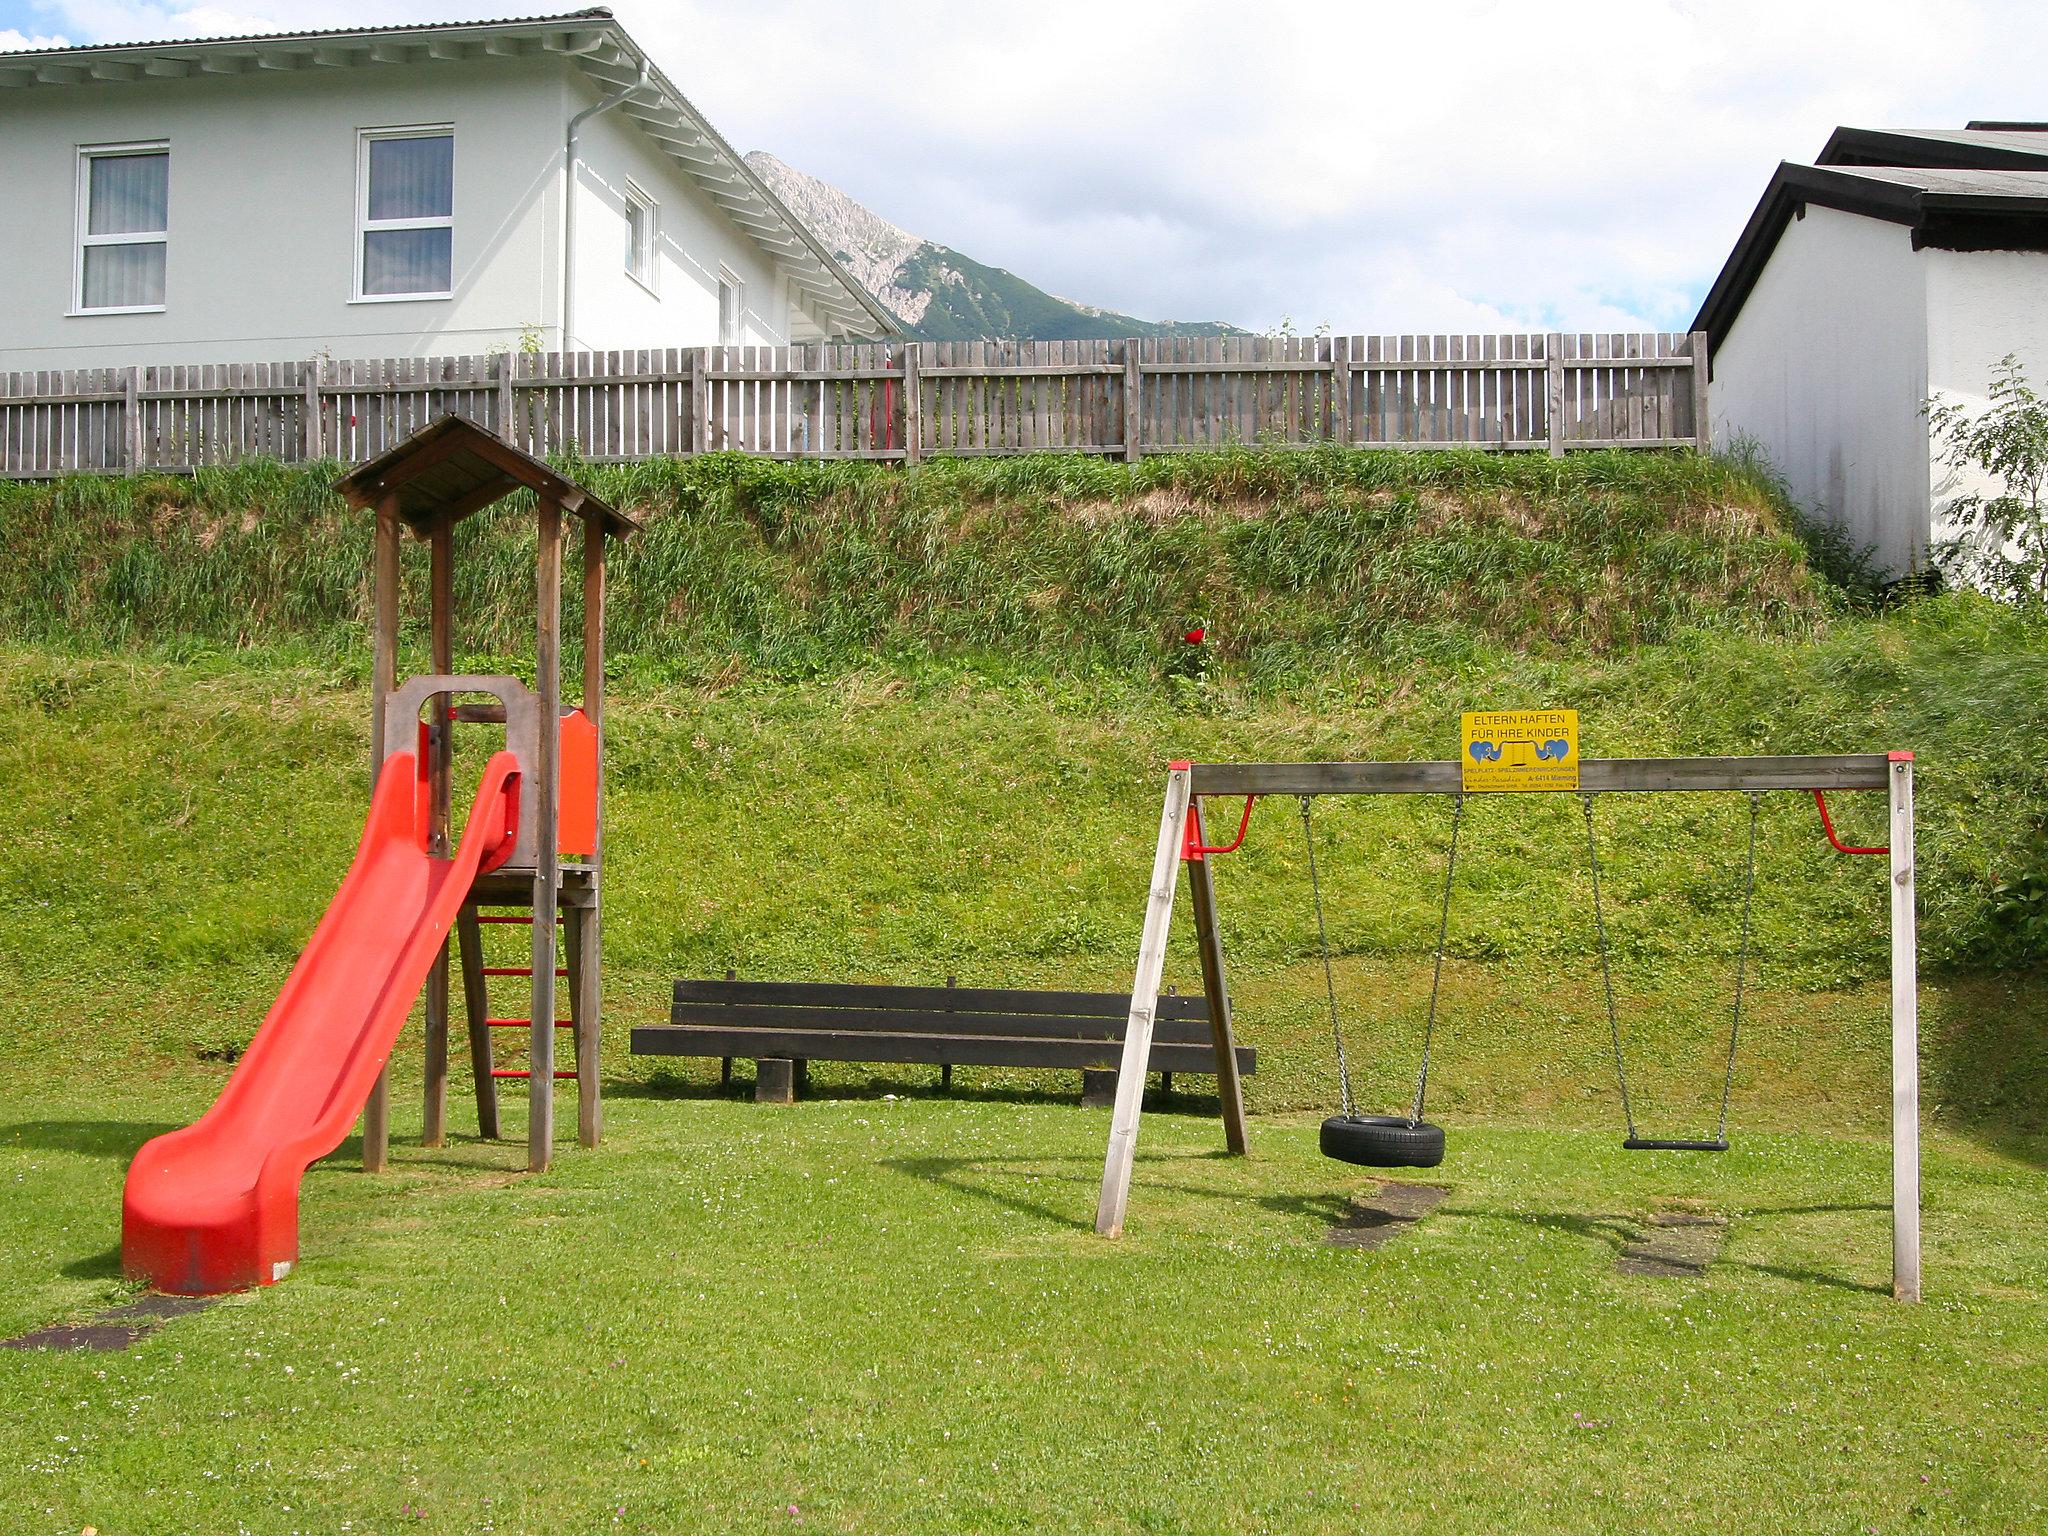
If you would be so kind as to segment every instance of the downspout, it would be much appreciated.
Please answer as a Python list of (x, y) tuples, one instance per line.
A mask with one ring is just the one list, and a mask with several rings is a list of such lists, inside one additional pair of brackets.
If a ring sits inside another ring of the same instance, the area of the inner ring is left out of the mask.
[(576, 173), (579, 165), (578, 141), (580, 127), (588, 119), (609, 111), (650, 83), (650, 64), (644, 56), (640, 61), (637, 79), (572, 116), (567, 123), (565, 138), (561, 328), (560, 350), (568, 352), (573, 332), (573, 314), (575, 255), (575, 213), (577, 201)]

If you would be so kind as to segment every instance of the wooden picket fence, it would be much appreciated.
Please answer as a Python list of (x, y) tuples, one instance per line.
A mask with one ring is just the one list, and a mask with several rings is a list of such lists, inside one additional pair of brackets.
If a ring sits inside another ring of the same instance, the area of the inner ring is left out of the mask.
[(777, 458), (900, 460), (1063, 451), (1123, 458), (1240, 444), (1298, 447), (1326, 443), (1409, 449), (1454, 447), (1561, 454), (1574, 449), (1707, 447), (1706, 340), (1701, 333), (1194, 338), (1119, 341), (894, 343), (169, 366), (0, 374), (0, 475), (26, 479), (80, 473), (180, 472), (247, 459), (362, 461), (445, 413), (461, 414), (532, 452), (612, 462), (728, 449)]

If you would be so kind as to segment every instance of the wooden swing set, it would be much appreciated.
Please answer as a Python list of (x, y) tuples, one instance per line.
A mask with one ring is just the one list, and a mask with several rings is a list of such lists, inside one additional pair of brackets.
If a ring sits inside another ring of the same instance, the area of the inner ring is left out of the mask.
[[(1211, 861), (1243, 846), (1257, 800), (1273, 795), (1300, 799), (1312, 868), (1315, 847), (1308, 809), (1322, 795), (1438, 795), (1454, 797), (1456, 826), (1468, 792), (1577, 792), (1584, 806), (1607, 1010), (1632, 1151), (1725, 1151), (1728, 1098), (1748, 955), (1757, 809), (1761, 795), (1787, 791), (1814, 795), (1830, 846), (1845, 854), (1888, 855), (1890, 866), (1893, 1295), (1918, 1302), (1921, 1292), (1917, 994), (1912, 753), (1578, 760), (1575, 716), (1571, 718), (1572, 743), (1532, 739), (1500, 773), (1498, 748), (1469, 740), (1473, 718), (1467, 716), (1468, 756), (1473, 760), (1217, 764), (1176, 761), (1169, 768), (1097, 1212), (1096, 1233), (1115, 1239), (1125, 1224), (1148, 1061), (1180, 871), (1185, 866), (1215, 1054), (1226, 1144), (1230, 1154), (1245, 1154), (1244, 1114)], [(1719, 1128), (1712, 1138), (1644, 1137), (1635, 1123), (1616, 1019), (1604, 917), (1598, 904), (1599, 861), (1593, 833), (1593, 800), (1604, 793), (1737, 792), (1750, 796), (1749, 878), (1744, 897), (1743, 942)], [(1354, 1113), (1325, 933), (1322, 950), (1344, 1099), (1343, 1113), (1324, 1123), (1323, 1147), (1328, 1156), (1377, 1165), (1429, 1166), (1441, 1157), (1442, 1132), (1421, 1119), (1428, 1072), (1428, 1039), (1414, 1101), (1406, 1116), (1365, 1116)], [(1836, 791), (1887, 791), (1890, 838), (1885, 847), (1846, 846), (1835, 833), (1824, 796)], [(1235, 839), (1208, 843), (1201, 802), (1215, 797), (1245, 800)], [(1429, 1016), (1433, 1031), (1455, 860), (1455, 839), (1447, 867)], [(1319, 878), (1316, 885), (1318, 932), (1323, 933)]]

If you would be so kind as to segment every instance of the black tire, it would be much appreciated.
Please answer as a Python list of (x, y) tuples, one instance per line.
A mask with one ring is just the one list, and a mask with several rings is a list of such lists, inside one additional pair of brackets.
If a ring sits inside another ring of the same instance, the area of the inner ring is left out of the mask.
[(1441, 1126), (1425, 1121), (1412, 1122), (1405, 1117), (1358, 1115), (1329, 1117), (1321, 1124), (1320, 1149), (1327, 1158), (1366, 1167), (1436, 1167), (1443, 1161), (1446, 1137)]

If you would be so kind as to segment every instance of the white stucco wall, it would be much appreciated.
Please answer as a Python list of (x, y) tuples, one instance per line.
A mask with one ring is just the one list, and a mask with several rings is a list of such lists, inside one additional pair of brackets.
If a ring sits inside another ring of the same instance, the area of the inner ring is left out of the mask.
[(1786, 480), (1796, 501), (1841, 526), (1858, 546), (1873, 545), (1877, 559), (1901, 575), (1926, 563), (1930, 455), (1922, 405), (1928, 386), (1928, 254), (1913, 252), (1909, 230), (1899, 225), (1816, 206), (1788, 226), (1729, 333), (1714, 353), (1710, 403), (1715, 445), (1725, 450), (1741, 435), (1754, 439)]
[[(2016, 355), (2036, 389), (2048, 388), (2048, 253), (2007, 251), (1961, 252), (1928, 249), (1920, 254), (1927, 273), (1928, 392), (1931, 396), (1977, 409), (1987, 404), (1989, 382), (2002, 357)], [(1955, 533), (1938, 511), (1945, 499), (1964, 491), (1994, 491), (1999, 488), (1980, 475), (1959, 473), (1935, 461), (1931, 466), (1936, 539)]]
[[(554, 326), (559, 295), (557, 210), (565, 84), (556, 60), (482, 59), (17, 89), (0, 93), (0, 190), (7, 210), (5, 238), (0, 238), (0, 370), (140, 364), (467, 353), (516, 344), (522, 326)], [(454, 124), (454, 296), (435, 300), (352, 303), (358, 129), (441, 122)], [(170, 141), (166, 305), (160, 314), (72, 315), (77, 147), (150, 138)]]
[[(587, 120), (579, 132), (579, 153), (571, 349), (653, 349), (718, 343), (718, 286), (721, 264), (745, 284), (744, 344), (781, 345), (790, 341), (790, 313), (784, 285), (769, 255), (740, 229), (622, 112), (612, 111)], [(626, 273), (626, 182), (629, 178), (658, 203), (658, 269), (652, 293)], [(592, 98), (578, 96), (570, 108), (577, 111)]]

